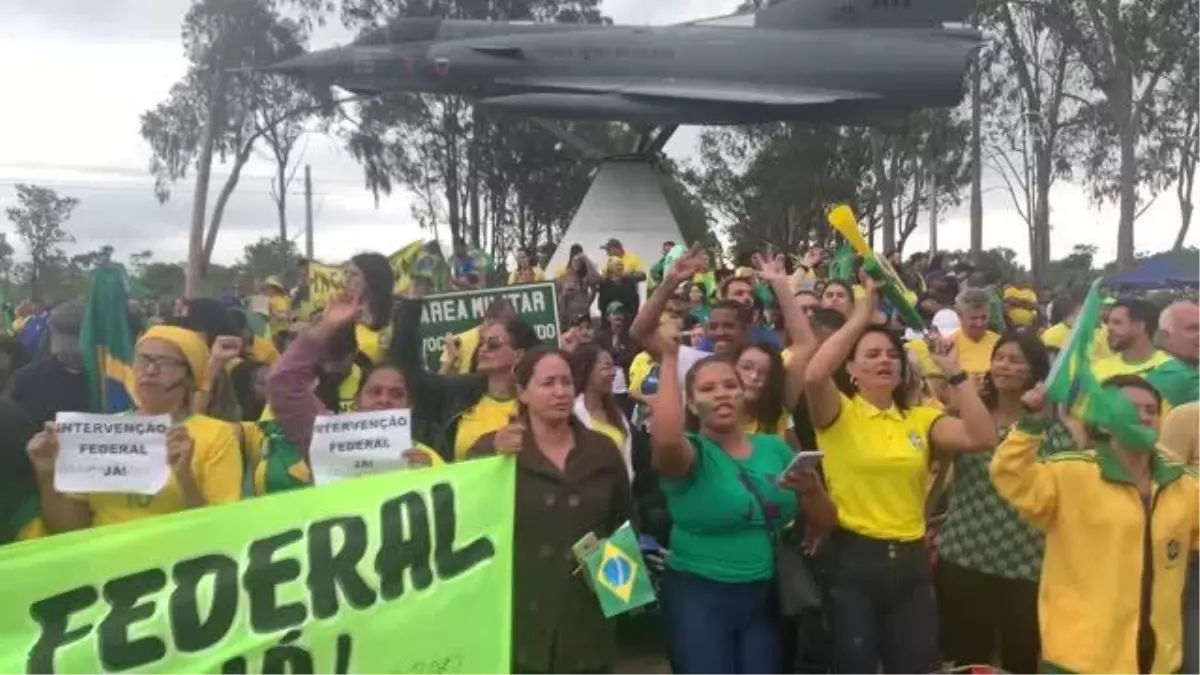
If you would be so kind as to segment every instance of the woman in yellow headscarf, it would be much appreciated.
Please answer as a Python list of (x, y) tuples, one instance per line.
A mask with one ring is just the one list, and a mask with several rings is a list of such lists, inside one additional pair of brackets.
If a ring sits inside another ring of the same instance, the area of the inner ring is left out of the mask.
[(136, 344), (133, 366), (135, 379), (134, 393), (139, 413), (170, 416), (173, 426), (167, 437), (167, 452), (172, 472), (165, 487), (155, 495), (99, 494), (66, 495), (54, 489), (54, 470), (59, 450), (54, 423), (49, 423), (29, 443), (28, 450), (38, 481), (42, 519), (49, 532), (61, 532), (130, 521), (216, 504), (235, 501), (240, 499), (243, 467), (236, 436), (230, 425), (214, 418), (191, 412), (192, 396), (208, 386), (209, 351), (200, 336), (184, 328), (160, 325), (150, 328)]

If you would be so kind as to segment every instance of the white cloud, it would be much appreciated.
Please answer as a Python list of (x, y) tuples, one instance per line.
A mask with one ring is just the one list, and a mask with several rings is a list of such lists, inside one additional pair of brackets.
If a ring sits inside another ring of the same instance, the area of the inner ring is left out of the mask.
[[(111, 242), (121, 256), (150, 248), (160, 260), (183, 259), (191, 210), (191, 181), (182, 181), (167, 204), (157, 204), (146, 168), (150, 153), (139, 135), (140, 115), (162, 100), (187, 67), (179, 43), (179, 24), (189, 3), (184, 0), (10, 0), (0, 4), (0, 22), (6, 34), (0, 48), (0, 88), (20, 104), (0, 106), (0, 208), (11, 202), (15, 182), (36, 182), (83, 200), (69, 226), (79, 240), (70, 250), (86, 250)], [(410, 196), (402, 191), (377, 203), (363, 185), (362, 170), (331, 137), (311, 138), (304, 160), (313, 166), (316, 251), (319, 257), (337, 261), (365, 249), (388, 251), (420, 235), (409, 213)], [(274, 207), (267, 193), (272, 166), (253, 160), (229, 204), (214, 258), (219, 262), (233, 262), (245, 244), (278, 231)], [(1078, 243), (1096, 243), (1105, 258), (1115, 254), (1116, 209), (1093, 209), (1078, 188), (1065, 184), (1054, 191), (1052, 248), (1057, 256)], [(606, 0), (603, 10), (619, 23), (666, 24), (725, 14), (738, 4), (736, 0), (656, 0)], [(985, 246), (1008, 246), (1027, 256), (1025, 226), (1011, 209), (1006, 195), (993, 191), (985, 197)], [(1138, 248), (1161, 249), (1173, 243), (1179, 214), (1172, 194), (1165, 195), (1137, 222)], [(939, 230), (941, 248), (966, 248), (970, 239), (965, 206), (944, 219)], [(673, 157), (692, 156), (699, 130), (682, 129), (666, 148)], [(351, 35), (334, 20), (312, 36), (316, 47), (348, 42)], [(289, 207), (289, 228), (296, 233), (303, 223), (302, 198), (294, 194)], [(912, 236), (910, 246), (924, 246), (929, 237), (923, 223)], [(0, 228), (17, 245), (11, 224), (0, 220)], [(225, 174), (219, 167), (212, 188), (214, 197)]]

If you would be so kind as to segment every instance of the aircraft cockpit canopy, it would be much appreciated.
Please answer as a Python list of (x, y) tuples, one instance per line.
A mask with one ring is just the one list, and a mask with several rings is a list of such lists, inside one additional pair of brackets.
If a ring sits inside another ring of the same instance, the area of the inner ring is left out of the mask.
[(403, 17), (395, 19), (380, 27), (368, 32), (354, 42), (358, 46), (380, 46), (384, 45), (435, 41), (437, 37), (443, 20), (437, 17)]

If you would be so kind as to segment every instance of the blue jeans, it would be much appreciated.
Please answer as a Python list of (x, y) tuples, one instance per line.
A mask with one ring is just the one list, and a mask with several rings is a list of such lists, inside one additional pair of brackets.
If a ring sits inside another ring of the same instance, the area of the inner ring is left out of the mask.
[(937, 670), (940, 658), (938, 644), (938, 617), (930, 562), (924, 541), (896, 542), (877, 540), (840, 530), (830, 538), (830, 611), (833, 648), (833, 672), (838, 673), (878, 673), (881, 665), (884, 673), (931, 673)]
[(1181, 672), (1193, 674), (1200, 673), (1200, 595), (1200, 582), (1200, 567), (1196, 554), (1192, 553), (1189, 560), (1189, 567), (1185, 585), (1183, 628), (1183, 659)]
[(673, 673), (682, 674), (721, 673), (778, 673), (780, 665), (780, 626), (775, 582), (727, 583), (710, 580), (690, 573), (669, 569), (664, 575), (660, 597), (666, 628)]

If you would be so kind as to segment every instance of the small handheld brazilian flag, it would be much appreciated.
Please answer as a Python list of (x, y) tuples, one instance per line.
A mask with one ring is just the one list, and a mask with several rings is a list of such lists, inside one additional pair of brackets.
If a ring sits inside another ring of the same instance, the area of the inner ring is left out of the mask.
[(585, 566), (605, 617), (609, 618), (653, 602), (656, 598), (648, 574), (648, 570), (639, 548), (637, 536), (627, 521), (585, 558)]

